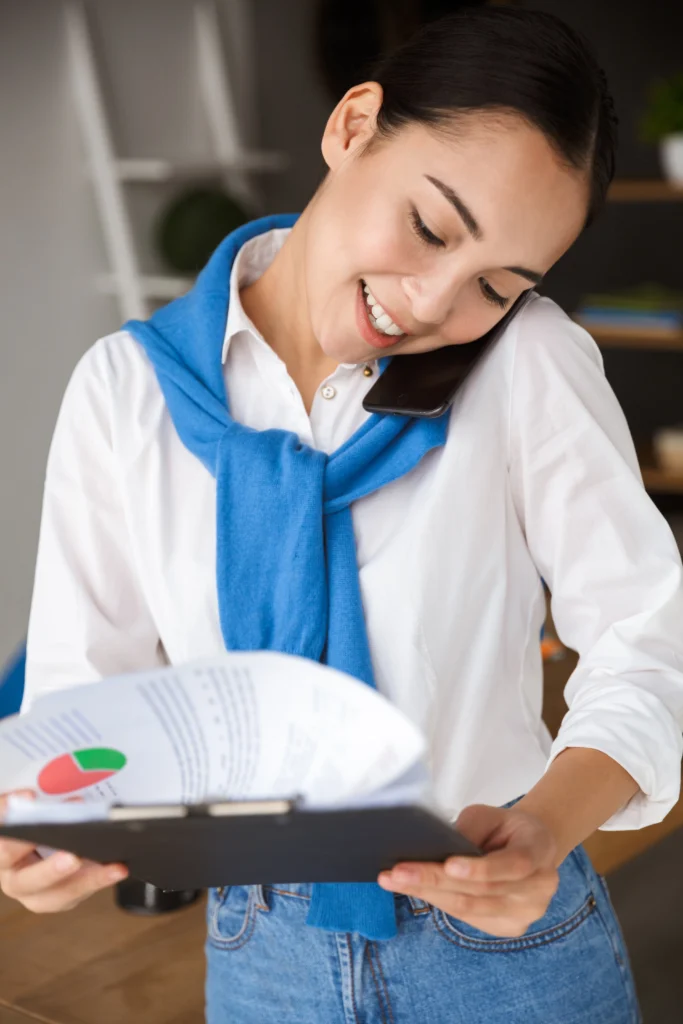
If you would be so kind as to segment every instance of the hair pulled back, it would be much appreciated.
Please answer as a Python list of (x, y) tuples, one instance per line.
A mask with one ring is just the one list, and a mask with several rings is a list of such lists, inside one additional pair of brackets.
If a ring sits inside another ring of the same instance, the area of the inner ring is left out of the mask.
[(383, 103), (377, 118), (377, 138), (388, 138), (411, 123), (457, 131), (459, 114), (462, 118), (477, 112), (515, 114), (542, 132), (566, 166), (585, 172), (590, 181), (590, 196), (584, 228), (591, 224), (604, 204), (608, 187), (614, 175), (618, 120), (604, 74), (588, 41), (554, 14), (508, 7), (466, 7), (425, 25), (412, 38), (377, 63), (370, 76), (383, 87)]

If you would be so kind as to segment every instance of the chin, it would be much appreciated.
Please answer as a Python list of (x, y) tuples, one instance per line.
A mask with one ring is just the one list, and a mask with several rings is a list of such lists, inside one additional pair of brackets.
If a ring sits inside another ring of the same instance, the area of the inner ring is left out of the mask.
[(380, 353), (366, 344), (360, 339), (355, 344), (339, 339), (319, 343), (322, 349), (327, 356), (339, 363), (363, 363), (375, 359)]

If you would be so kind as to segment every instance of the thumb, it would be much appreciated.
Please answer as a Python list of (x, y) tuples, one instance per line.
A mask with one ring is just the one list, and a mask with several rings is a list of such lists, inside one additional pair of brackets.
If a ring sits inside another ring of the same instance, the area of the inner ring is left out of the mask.
[[(473, 804), (463, 809), (454, 823), (454, 827), (473, 843), (481, 848), (490, 850), (504, 845), (504, 838), (498, 834), (506, 819), (505, 809), (491, 805)], [(499, 838), (500, 842), (495, 841)]]

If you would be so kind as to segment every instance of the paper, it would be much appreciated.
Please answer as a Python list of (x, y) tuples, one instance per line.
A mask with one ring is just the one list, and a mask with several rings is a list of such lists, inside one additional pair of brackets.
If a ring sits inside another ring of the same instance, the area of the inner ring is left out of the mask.
[(367, 801), (374, 792), (385, 791), (378, 800), (389, 801), (393, 783), (403, 795), (426, 781), (424, 738), (409, 719), (373, 689), (346, 675), (306, 659), (269, 652), (226, 653), (218, 659), (126, 675), (40, 697), (29, 713), (0, 722), (0, 791), (34, 789), (39, 801), (29, 812), (25, 801), (12, 801), (11, 820), (39, 819), (40, 807), (79, 797), (92, 811), (72, 802), (51, 816), (98, 817), (112, 804), (195, 804), (221, 800), (301, 797), (308, 806), (344, 806)]

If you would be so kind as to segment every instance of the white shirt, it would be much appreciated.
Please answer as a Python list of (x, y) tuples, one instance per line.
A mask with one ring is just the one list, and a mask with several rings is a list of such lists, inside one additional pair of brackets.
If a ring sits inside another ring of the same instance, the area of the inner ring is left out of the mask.
[[(511, 324), (459, 393), (452, 410), (446, 446), (428, 454), (414, 471), (352, 506), (361, 588), (377, 688), (412, 719), (426, 735), (437, 800), (452, 818), (473, 801), (499, 805), (530, 790), (560, 751), (571, 746), (599, 749), (624, 766), (641, 790), (602, 827), (610, 829), (639, 828), (662, 820), (679, 797), (683, 715), (683, 599), (681, 559), (670, 529), (644, 490), (626, 421), (604, 374), (600, 353), (592, 338), (548, 298), (537, 296)], [(216, 481), (178, 439), (147, 355), (131, 336), (121, 331), (97, 342), (80, 361), (67, 388), (50, 451), (29, 633), (26, 706), (42, 693), (128, 671), (215, 655), (223, 651), (215, 577)], [(245, 245), (234, 264), (224, 350), (225, 375), (232, 416), (252, 428), (289, 428), (304, 442), (330, 452), (344, 443), (367, 417), (360, 402), (377, 377), (364, 377), (362, 366), (340, 365), (317, 392), (309, 417), (285, 366), (255, 329), (241, 306), (238, 289), (262, 273), (287, 235), (286, 228), (257, 237)], [(569, 707), (554, 743), (542, 719), (542, 666), (539, 637), (545, 611), (541, 576), (553, 591), (552, 612), (559, 637), (581, 657), (564, 693)]]

